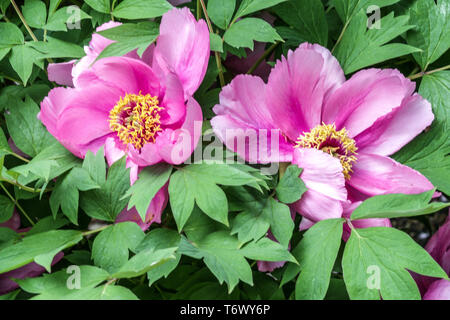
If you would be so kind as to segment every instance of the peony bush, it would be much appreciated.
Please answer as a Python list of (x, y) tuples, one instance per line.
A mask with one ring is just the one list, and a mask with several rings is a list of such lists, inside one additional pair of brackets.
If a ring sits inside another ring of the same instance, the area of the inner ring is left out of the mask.
[(29, 0), (23, 2), (0, 0), (0, 109), (2, 116), (0, 139), (1, 174), (0, 179), (0, 299), (132, 300), (215, 299), (254, 300), (367, 300), (450, 300), (450, 222), (449, 218), (450, 146), (450, 0), (415, 0), (225, 0), (170, 1), (162, 0), (90, 0), (85, 2)]

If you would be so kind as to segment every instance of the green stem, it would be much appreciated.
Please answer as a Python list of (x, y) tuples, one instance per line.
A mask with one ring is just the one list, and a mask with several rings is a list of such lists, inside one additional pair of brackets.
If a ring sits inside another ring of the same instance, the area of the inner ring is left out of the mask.
[(17, 207), (27, 219), (33, 227), (35, 224), (33, 221), (28, 215), (25, 211), (20, 205), (16, 199), (11, 195), (4, 185), (0, 182), (0, 186), (7, 195), (14, 203)]
[(27, 163), (28, 163), (30, 162), (31, 161), (23, 157), (18, 154), (13, 152), (9, 152), (9, 154)]
[(412, 75), (408, 77), (411, 81), (412, 80), (422, 77), (426, 75), (428, 75), (441, 71), (445, 70), (450, 69), (450, 65), (445, 66), (440, 68), (425, 72), (420, 72), (416, 74)]
[(200, 20), (201, 19), (202, 11), (201, 7), (200, 0), (197, 0), (197, 11), (196, 9), (197, 16), (197, 20)]
[[(16, 181), (0, 178), (0, 181), (3, 182), (17, 186), (19, 188), (31, 193), (39, 193), (43, 190), (38, 188), (37, 189), (26, 186), (21, 184)], [(52, 190), (50, 187), (49, 189), (45, 189), (44, 192), (47, 192)]]
[(279, 44), (281, 42), (277, 41), (265, 51), (262, 55), (248, 71), (247, 74), (252, 74), (265, 59), (272, 53)]
[[(219, 79), (221, 87), (225, 86), (225, 82), (223, 72), (221, 61), (220, 53), (219, 52), (215, 52), (215, 57), (217, 66), (219, 73)], [(208, 15), (207, 10), (205, 5), (204, 0), (199, 0), (208, 26), (210, 33), (214, 33), (213, 30), (211, 22)]]
[(338, 39), (335, 44), (331, 51), (331, 53), (333, 53), (337, 46), (340, 42), (342, 40), (343, 36), (345, 33), (348, 27), (350, 20), (350, 18), (345, 24)]
[(38, 40), (35, 35), (31, 29), (28, 25), (18, 6), (17, 5), (14, 0), (10, 0), (10, 1), (19, 17), (22, 22), (30, 35), (35, 42), (38, 42)]
[(109, 224), (104, 226), (103, 226), (97, 229), (86, 231), (81, 234), (84, 236), (85, 236), (93, 234), (100, 232), (105, 229), (109, 227), (110, 226)]

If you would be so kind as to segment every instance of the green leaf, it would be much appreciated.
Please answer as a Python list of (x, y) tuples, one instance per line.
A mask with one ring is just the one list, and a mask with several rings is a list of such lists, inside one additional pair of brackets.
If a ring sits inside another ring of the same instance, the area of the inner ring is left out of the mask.
[(129, 250), (134, 250), (144, 237), (144, 234), (140, 227), (134, 222), (122, 222), (110, 226), (98, 234), (95, 239), (92, 246), (92, 257), (95, 264), (111, 273), (117, 272), (121, 267), (127, 263), (129, 256)]
[(342, 263), (344, 278), (348, 293), (351, 299), (380, 299), (380, 295), (385, 300), (395, 299), (408, 300), (412, 299), (420, 300), (421, 296), (416, 284), (408, 270), (424, 275), (439, 278), (447, 278), (446, 274), (438, 264), (421, 246), (416, 243), (405, 233), (397, 229), (384, 227), (373, 227), (362, 229), (353, 229), (345, 248)]
[(257, 240), (266, 235), (269, 228), (277, 241), (287, 248), (293, 232), (294, 226), (289, 207), (279, 202), (271, 197), (267, 198), (254, 192), (250, 192), (243, 188), (236, 188), (234, 193), (230, 194), (232, 204), (238, 203), (237, 210), (243, 210), (234, 218), (231, 234), (238, 234), (238, 239), (242, 242), (246, 242), (250, 240)]
[(99, 12), (106, 13), (110, 13), (110, 0), (85, 0), (85, 1), (88, 5), (94, 9)]
[(81, 20), (88, 19), (92, 18), (86, 13), (78, 8), (73, 6), (68, 6), (70, 7), (65, 7), (61, 8), (54, 12), (49, 13), (49, 16), (46, 24), (44, 28), (51, 31), (67, 31), (67, 27), (70, 22), (75, 27), (77, 22), (78, 24)]
[(68, 224), (69, 222), (68, 220), (60, 217), (57, 217), (55, 220), (52, 216), (48, 216), (46, 217), (41, 219), (27, 232), (27, 236), (29, 236), (40, 233), (58, 229)]
[(297, 260), (290, 254), (287, 248), (278, 243), (273, 241), (268, 238), (263, 238), (259, 240), (251, 242), (245, 246), (239, 251), (248, 258), (255, 260), (271, 261), (275, 262), (280, 261), (288, 261), (293, 263), (298, 264)]
[(435, 118), (429, 130), (421, 134), (403, 148), (393, 156), (394, 159), (420, 172), (424, 175), (441, 191), (450, 195), (450, 128), (450, 108), (448, 104), (450, 97), (450, 71), (443, 71), (424, 76), (420, 85), (419, 94), (431, 103)]
[(40, 109), (28, 95), (24, 101), (17, 99), (12, 99), (8, 101), (12, 104), (9, 107), (8, 112), (5, 112), (5, 117), (8, 130), (14, 142), (19, 149), (25, 153), (33, 157), (46, 148), (51, 142), (55, 140), (42, 124), (37, 118), (37, 115)]
[(159, 26), (156, 22), (148, 21), (146, 22), (141, 22), (136, 24), (128, 23), (109, 29), (98, 32), (98, 33), (107, 38), (115, 41), (115, 42), (106, 47), (97, 58), (98, 59), (110, 56), (120, 56), (130, 52), (136, 49), (138, 49), (137, 53), (141, 56), (150, 44), (154, 42), (159, 34)]
[(238, 48), (244, 47), (249, 48), (253, 51), (254, 45), (254, 41), (265, 42), (270, 42), (283, 41), (276, 31), (270, 24), (263, 20), (258, 18), (246, 18), (241, 20), (240, 20), (234, 24), (225, 32), (224, 37), (225, 42), (226, 42), (233, 47)]
[(228, 226), (228, 206), (225, 192), (215, 184), (228, 185), (242, 185), (254, 183), (260, 181), (260, 179), (242, 170), (237, 167), (220, 164), (195, 164), (178, 169), (172, 176), (169, 184), (169, 198), (174, 217), (180, 232), (188, 219), (194, 207), (194, 200), (203, 212), (213, 219), (222, 223)]
[(13, 47), (9, 59), (11, 65), (14, 70), (19, 76), (25, 87), (28, 80), (31, 75), (33, 67), (33, 64), (38, 53), (33, 49), (26, 45), (18, 45)]
[(419, 194), (390, 194), (371, 197), (359, 205), (353, 212), (351, 216), (352, 220), (356, 219), (377, 218), (388, 218), (409, 217), (428, 214), (438, 211), (450, 206), (450, 203), (441, 203), (435, 202), (429, 203), (433, 196), (435, 189)]
[(236, 0), (209, 0), (207, 4), (207, 11), (210, 18), (212, 22), (220, 28), (226, 30), (228, 26), (231, 21), (236, 5)]
[[(297, 272), (301, 272), (296, 282), (295, 295), (296, 299), (305, 300), (316, 300), (323, 299), (327, 292), (333, 267), (339, 251), (343, 229), (343, 219), (330, 219), (318, 222), (305, 233), (303, 238), (299, 244), (292, 253), (300, 263), (300, 267), (290, 264), (287, 268), (292, 268)], [(293, 272), (285, 271), (292, 276)]]
[(124, 0), (114, 9), (113, 14), (115, 17), (127, 19), (142, 19), (153, 18), (161, 16), (173, 7), (171, 4), (165, 0)]
[(54, 292), (47, 294), (43, 294), (33, 297), (32, 300), (139, 300), (136, 296), (130, 289), (120, 286), (110, 284), (106, 284), (93, 288), (91, 287), (78, 290), (71, 290), (71, 292), (66, 295), (62, 296), (57, 293), (59, 292)]
[(394, 4), (401, 0), (332, 0), (332, 3), (335, 7), (339, 15), (344, 22), (351, 21), (352, 17), (359, 13), (362, 9), (366, 10), (370, 6), (375, 5), (381, 8), (387, 6)]
[(0, 157), (2, 157), (4, 156), (12, 153), (12, 151), (9, 145), (5, 135), (2, 129), (0, 127)]
[(391, 59), (415, 52), (421, 51), (420, 49), (401, 43), (387, 43), (413, 27), (414, 26), (408, 24), (409, 16), (403, 16), (395, 17), (393, 12), (381, 18), (380, 23), (383, 27), (379, 29), (374, 28), (367, 30), (367, 17), (363, 11), (361, 11), (354, 16), (336, 49), (335, 54), (345, 73), (348, 74), (363, 68), (369, 66)]
[[(0, 250), (0, 273), (8, 272), (8, 271), (16, 269), (33, 261), (41, 265), (49, 272), (52, 259), (60, 251), (64, 249), (72, 246), (79, 242), (82, 238), (82, 233), (74, 230), (54, 230), (25, 237), (22, 241), (13, 245)], [(46, 263), (43, 263), (41, 258), (45, 257)], [(50, 255), (51, 259), (47, 259)]]
[[(81, 207), (87, 214), (93, 218), (107, 221), (114, 222), (117, 216), (127, 205), (128, 199), (122, 199), (122, 196), (127, 192), (130, 187), (130, 176), (129, 169), (126, 168), (126, 158), (124, 157), (113, 164), (109, 169), (106, 181), (105, 182), (106, 169), (102, 150), (98, 151), (95, 161), (90, 153), (90, 166), (89, 171), (91, 176), (98, 175), (93, 177), (94, 180), (101, 188), (81, 193), (80, 202)], [(82, 166), (85, 167), (86, 159)]]
[(414, 29), (409, 31), (407, 35), (407, 43), (413, 46), (422, 49), (422, 52), (412, 55), (424, 71), (429, 65), (435, 61), (450, 48), (450, 32), (447, 31), (450, 29), (450, 2), (446, 0), (438, 0), (437, 4), (432, 0), (417, 0), (409, 10), (410, 18), (410, 22), (415, 25)]
[(37, 0), (25, 0), (25, 4), (22, 7), (22, 12), (25, 19), (29, 26), (40, 29), (45, 25), (47, 18), (47, 11), (45, 3), (41, 1)]
[(208, 235), (196, 243), (191, 243), (183, 237), (180, 246), (180, 253), (188, 255), (197, 259), (202, 258), (205, 264), (221, 283), (226, 282), (228, 286), (228, 292), (231, 293), (240, 280), (241, 280), (253, 286), (252, 274), (251, 269), (243, 254), (239, 251), (240, 243), (236, 238), (229, 235), (227, 231), (218, 231)]
[(299, 176), (303, 170), (295, 165), (291, 165), (287, 167), (287, 168), (285, 173), (281, 179), (276, 189), (277, 198), (282, 202), (290, 204), (299, 200), (303, 194), (307, 190), (305, 185)]
[(2, 47), (6, 45), (12, 45), (10, 46), (24, 44), (24, 37), (22, 32), (21, 31), (15, 24), (7, 22), (0, 22), (0, 33), (2, 36), (0, 39), (0, 46)]
[(41, 53), (40, 58), (80, 58), (86, 55), (82, 47), (77, 45), (73, 43), (67, 42), (51, 37), (47, 37), (47, 42), (40, 41), (36, 42), (31, 42), (29, 45), (31, 46)]
[(177, 249), (177, 247), (172, 248), (168, 248), (156, 250), (144, 250), (138, 253), (134, 256), (121, 267), (120, 270), (113, 274), (112, 277), (117, 278), (132, 278), (140, 276), (146, 273), (154, 268), (156, 268), (170, 261), (175, 259), (174, 253)]
[[(65, 296), (69, 295), (74, 291), (87, 288), (92, 288), (96, 286), (109, 278), (108, 272), (99, 268), (88, 265), (83, 266), (79, 266), (79, 270), (64, 269), (50, 274), (45, 274), (41, 277), (34, 277), (22, 279), (17, 279), (15, 280), (20, 286), (24, 290), (29, 293), (36, 294), (42, 295), (34, 298), (39, 298), (43, 299), (45, 297), (53, 299), (61, 299)], [(67, 286), (72, 283), (70, 277), (75, 275), (75, 271), (79, 276), (79, 283), (80, 287), (71, 289)]]
[(81, 168), (75, 167), (67, 175), (62, 178), (59, 178), (57, 183), (50, 197), (50, 206), (54, 217), (56, 217), (60, 206), (64, 215), (68, 217), (71, 222), (78, 225), (78, 212), (79, 190), (84, 191), (99, 188), (99, 185), (94, 182), (87, 171)]
[[(27, 164), (15, 167), (10, 170), (21, 174), (18, 181), (25, 185), (34, 180), (41, 178), (48, 181), (57, 177), (69, 170), (79, 163), (79, 160), (69, 151), (51, 136), (47, 132), (46, 136), (49, 140), (47, 146), (42, 146), (43, 149)], [(41, 149), (40, 145), (37, 149)]]
[(290, 26), (294, 28), (296, 36), (299, 40), (297, 45), (301, 42), (308, 42), (321, 44), (322, 46), (326, 46), (328, 41), (328, 26), (323, 5), (321, 1), (313, 0), (293, 0), (284, 2), (273, 8), (274, 12), (284, 21)]
[(131, 196), (128, 205), (128, 210), (135, 206), (143, 222), (146, 218), (146, 213), (151, 201), (159, 190), (164, 186), (169, 179), (173, 167), (164, 163), (144, 168), (139, 174), (139, 178), (125, 194), (125, 196), (121, 199)]
[[(155, 251), (163, 249), (174, 248), (178, 248), (181, 239), (179, 234), (172, 230), (160, 228), (150, 231), (136, 249), (138, 252), (146, 250), (151, 250)], [(167, 277), (177, 266), (181, 258), (181, 254), (172, 252), (175, 258), (175, 259), (166, 260), (165, 262), (159, 265), (152, 266), (152, 267), (147, 273), (147, 277), (149, 280), (149, 286), (151, 286), (154, 282), (163, 277)]]
[(8, 197), (1, 195), (0, 196), (0, 223), (6, 222), (7, 221), (12, 217), (15, 205)]
[(88, 172), (94, 182), (100, 185), (104, 184), (106, 181), (106, 167), (104, 155), (104, 147), (102, 146), (95, 154), (89, 150), (86, 154), (83, 163), (82, 168)]
[(267, 0), (263, 1), (259, 0), (243, 0), (235, 16), (234, 20), (235, 20), (240, 17), (271, 7), (285, 1), (287, 0)]
[(223, 44), (222, 39), (219, 35), (212, 33), (210, 33), (210, 46), (212, 51), (223, 52)]

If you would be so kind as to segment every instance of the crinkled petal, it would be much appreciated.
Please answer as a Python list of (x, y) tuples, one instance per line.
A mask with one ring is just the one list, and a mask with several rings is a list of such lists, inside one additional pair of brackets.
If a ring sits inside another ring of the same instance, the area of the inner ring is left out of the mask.
[(72, 78), (72, 70), (76, 61), (77, 60), (72, 60), (68, 62), (58, 63), (50, 63), (47, 68), (48, 75), (48, 79), (55, 82), (60, 85), (68, 86), (72, 87), (74, 86)]
[(335, 58), (331, 56), (328, 50), (318, 45), (304, 44), (293, 52), (289, 51), (287, 59), (283, 57), (282, 60), (277, 62), (270, 75), (267, 86), (267, 98), (266, 103), (269, 107), (276, 126), (292, 141), (296, 140), (298, 136), (321, 123), (321, 116), (323, 103), (333, 91), (345, 81), (344, 75)]
[(450, 280), (444, 279), (440, 279), (442, 280), (437, 280), (432, 283), (423, 297), (423, 300), (450, 300)]
[(397, 70), (389, 69), (366, 69), (358, 72), (343, 84), (340, 88), (335, 91), (327, 102), (324, 107), (322, 120), (326, 123), (335, 123), (338, 129), (345, 127), (349, 132), (350, 136), (354, 137), (374, 124), (377, 119), (389, 113), (394, 109), (400, 106), (404, 98), (408, 97), (414, 92), (415, 86), (414, 82), (407, 79)]
[(183, 86), (186, 98), (193, 95), (200, 85), (205, 75), (210, 54), (210, 47), (209, 32), (205, 21), (201, 20), (197, 22), (188, 8), (174, 8), (163, 15), (160, 27), (160, 33), (154, 53), (154, 60), (152, 65), (155, 70), (160, 71), (164, 74), (168, 72), (175, 72), (180, 79)]
[(381, 117), (370, 127), (355, 137), (359, 152), (383, 155), (388, 156), (399, 150), (418, 135), (431, 124), (434, 118), (430, 103), (417, 94), (404, 99), (401, 106), (396, 108), (385, 116)]
[(370, 196), (392, 193), (414, 194), (428, 191), (434, 188), (430, 181), (419, 172), (399, 163), (388, 157), (371, 154), (359, 154), (356, 162), (352, 165), (353, 172), (348, 184), (359, 191)]
[(275, 126), (268, 107), (265, 102), (265, 83), (258, 77), (247, 75), (238, 75), (230, 84), (223, 88), (220, 94), (220, 104), (215, 106), (213, 110), (217, 115), (211, 121), (212, 128), (219, 139), (230, 149), (236, 152), (244, 159), (250, 162), (266, 163), (271, 161), (276, 162), (284, 162), (291, 161), (293, 149), (292, 146)]
[(342, 216), (342, 206), (341, 201), (345, 201), (347, 197), (345, 185), (345, 179), (342, 171), (342, 167), (339, 160), (317, 149), (307, 149), (295, 148), (292, 163), (298, 165), (303, 170), (300, 176), (304, 182), (308, 190), (303, 195), (301, 199), (292, 205), (298, 213), (310, 220), (316, 221), (333, 218), (338, 218)]
[(108, 166), (110, 166), (115, 162), (120, 159), (125, 155), (124, 145), (120, 142), (118, 141), (117, 137), (113, 136), (111, 136), (105, 139), (105, 147), (104, 149), (106, 160), (107, 158)]

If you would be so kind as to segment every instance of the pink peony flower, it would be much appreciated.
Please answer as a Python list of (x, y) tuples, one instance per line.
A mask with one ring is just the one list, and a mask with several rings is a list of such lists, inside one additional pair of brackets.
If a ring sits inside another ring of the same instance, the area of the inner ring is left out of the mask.
[(248, 161), (257, 163), (280, 162), (291, 162), (304, 169), (301, 176), (308, 190), (299, 201), (291, 206), (310, 221), (341, 217), (343, 213), (343, 203), (348, 200), (355, 202), (377, 195), (392, 193), (419, 193), (432, 189), (433, 185), (420, 173), (388, 157), (399, 150), (432, 123), (434, 118), (430, 103), (414, 92), (415, 84), (403, 76), (399, 71), (390, 69), (370, 69), (359, 71), (347, 80), (338, 62), (327, 49), (315, 44), (302, 43), (299, 48), (277, 63), (271, 73), (267, 84), (257, 76), (239, 75), (228, 86), (224, 87), (220, 95), (220, 103), (214, 107), (215, 117), (210, 121), (215, 133), (226, 146)]
[[(71, 70), (73, 88), (53, 88), (42, 102), (39, 118), (54, 137), (76, 156), (83, 158), (87, 151), (95, 152), (104, 145), (106, 159), (110, 165), (125, 155), (127, 156), (127, 167), (131, 168), (131, 184), (135, 181), (140, 168), (162, 162), (173, 164), (183, 163), (192, 154), (202, 132), (195, 126), (203, 120), (201, 108), (192, 96), (201, 83), (206, 72), (210, 52), (208, 28), (203, 20), (197, 22), (187, 8), (180, 9), (174, 8), (165, 14), (162, 18), (157, 44), (149, 47), (140, 60), (134, 51), (122, 57), (110, 57), (101, 59), (92, 64), (101, 52), (111, 41), (95, 33), (89, 46), (85, 48), (86, 54)], [(157, 212), (148, 212), (148, 218), (145, 222), (150, 223), (159, 217), (167, 201), (160, 201), (161, 197), (167, 197), (167, 188), (162, 188), (148, 208), (158, 208)], [(55, 65), (49, 69), (49, 78), (62, 80), (61, 74), (55, 75)], [(110, 22), (97, 29), (98, 31), (115, 26), (116, 22)], [(119, 218), (130, 215), (130, 212), (124, 211)]]
[[(35, 277), (39, 276), (45, 272), (45, 268), (39, 265), (34, 262), (28, 264), (14, 270), (9, 271), (5, 273), (0, 274), (0, 295), (5, 294), (18, 288), (19, 286), (13, 279), (23, 279), (31, 277)], [(13, 216), (7, 221), (0, 224), (0, 228), (1, 227), (9, 228), (17, 232), (23, 232), (27, 229), (20, 229), (20, 217), (17, 211), (14, 210)], [(52, 262), (52, 266), (57, 263), (63, 258), (64, 254), (63, 252), (59, 252), (54, 258)]]

